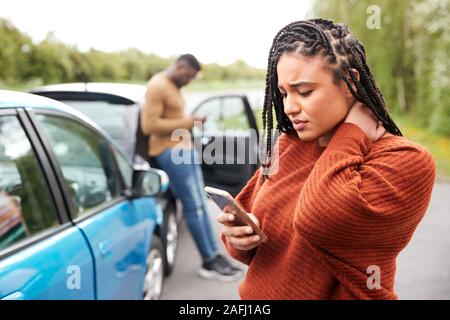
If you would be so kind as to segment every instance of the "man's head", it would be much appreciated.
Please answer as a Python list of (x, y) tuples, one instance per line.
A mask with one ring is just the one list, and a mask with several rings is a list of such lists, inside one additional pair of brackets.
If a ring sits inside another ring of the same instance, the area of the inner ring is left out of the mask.
[(185, 54), (180, 56), (170, 70), (169, 73), (170, 78), (174, 81), (177, 86), (180, 87), (187, 85), (196, 75), (201, 69), (201, 66), (198, 60), (191, 54)]

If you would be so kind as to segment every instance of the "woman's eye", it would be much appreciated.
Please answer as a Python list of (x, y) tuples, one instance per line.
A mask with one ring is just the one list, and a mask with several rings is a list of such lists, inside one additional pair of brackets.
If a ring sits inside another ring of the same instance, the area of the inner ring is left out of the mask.
[(314, 91), (312, 90), (304, 92), (302, 92), (298, 93), (301, 95), (299, 96), (306, 97), (307, 97)]

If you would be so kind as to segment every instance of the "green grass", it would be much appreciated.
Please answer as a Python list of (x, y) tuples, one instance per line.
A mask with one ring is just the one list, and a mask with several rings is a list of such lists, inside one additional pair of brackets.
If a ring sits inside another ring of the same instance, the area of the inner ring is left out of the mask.
[(431, 132), (428, 130), (415, 124), (413, 120), (407, 117), (393, 116), (397, 125), (398, 125), (404, 136), (412, 141), (416, 142), (428, 149), (432, 154), (435, 160), (437, 168), (438, 177), (445, 180), (450, 180), (450, 137)]
[(41, 86), (43, 85), (42, 81), (38, 80), (30, 80), (29, 82), (23, 83), (11, 84), (0, 81), (0, 90), (4, 90), (21, 91), (27, 91), (35, 87)]

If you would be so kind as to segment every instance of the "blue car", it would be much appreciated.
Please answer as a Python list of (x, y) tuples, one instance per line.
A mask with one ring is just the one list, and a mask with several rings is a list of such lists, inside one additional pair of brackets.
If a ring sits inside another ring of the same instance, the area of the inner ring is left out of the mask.
[(129, 160), (102, 129), (82, 114), (64, 104), (54, 100), (29, 94), (0, 90), (0, 299), (156, 299), (160, 297), (163, 283), (163, 245), (156, 232), (162, 221), (162, 210), (155, 200), (155, 196), (168, 189), (168, 179), (164, 172), (151, 168), (145, 163), (131, 164)]
[[(130, 161), (134, 161), (136, 157), (137, 129), (139, 109), (145, 95), (146, 87), (141, 85), (114, 83), (74, 83), (70, 84), (55, 84), (33, 89), (31, 93), (47, 97), (64, 103), (85, 115), (93, 121), (109, 135)], [(178, 243), (178, 225), (181, 218), (176, 199), (173, 193), (169, 189), (156, 198), (163, 211), (163, 221), (157, 232), (163, 243), (164, 251), (163, 259), (165, 276), (170, 275), (175, 265)], [(145, 145), (148, 143), (142, 141)], [(142, 159), (146, 158), (145, 154)]]

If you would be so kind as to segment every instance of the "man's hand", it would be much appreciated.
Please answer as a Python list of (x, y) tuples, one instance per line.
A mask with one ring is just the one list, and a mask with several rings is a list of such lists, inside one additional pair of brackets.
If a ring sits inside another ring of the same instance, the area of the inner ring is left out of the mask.
[(192, 116), (192, 117), (194, 124), (194, 125), (199, 126), (203, 125), (203, 123), (208, 119), (204, 116), (199, 116), (196, 115)]
[(356, 125), (365, 132), (366, 135), (372, 143), (380, 139), (386, 134), (388, 134), (385, 129), (381, 122), (377, 120), (377, 119), (370, 109), (362, 103), (356, 100), (348, 113), (344, 122), (347, 123), (352, 123)]
[[(228, 242), (234, 247), (239, 250), (246, 251), (251, 250), (255, 248), (259, 245), (261, 239), (258, 235), (254, 234), (253, 229), (248, 226), (235, 226), (233, 222), (235, 218), (232, 210), (225, 206), (223, 213), (219, 214), (217, 219), (219, 223), (223, 224), (224, 226), (222, 230), (223, 235), (225, 236)], [(249, 213), (250, 218), (254, 221), (257, 226), (261, 226), (258, 220), (253, 214)]]

